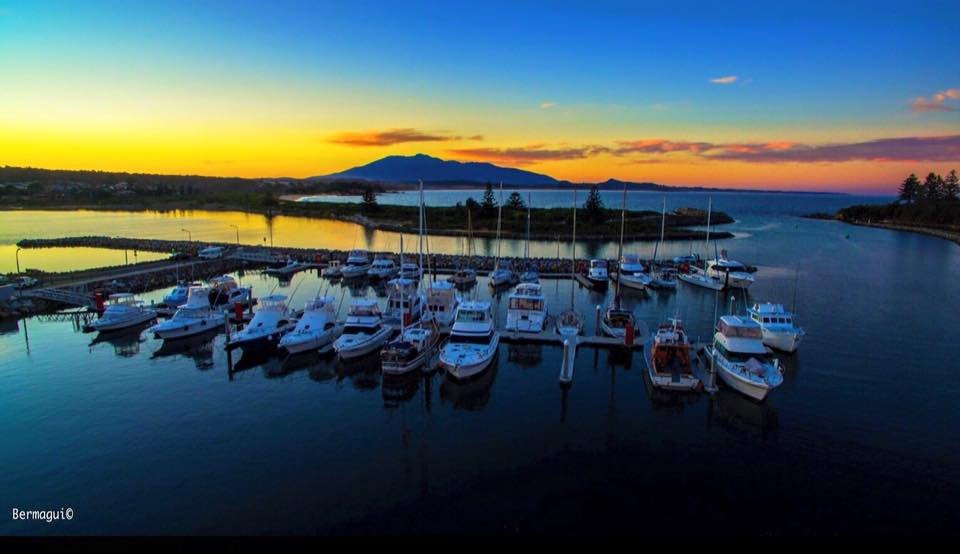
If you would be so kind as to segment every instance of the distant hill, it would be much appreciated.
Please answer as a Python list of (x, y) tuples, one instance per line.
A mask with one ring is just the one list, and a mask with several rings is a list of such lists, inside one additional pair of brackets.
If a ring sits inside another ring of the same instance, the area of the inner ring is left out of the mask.
[(506, 185), (555, 185), (561, 182), (550, 176), (513, 168), (502, 167), (483, 162), (463, 162), (444, 160), (423, 154), (410, 156), (392, 155), (361, 166), (355, 167), (339, 173), (312, 178), (316, 180), (361, 179), (373, 181), (407, 183), (413, 183), (421, 178), (424, 182), (497, 183), (502, 182)]

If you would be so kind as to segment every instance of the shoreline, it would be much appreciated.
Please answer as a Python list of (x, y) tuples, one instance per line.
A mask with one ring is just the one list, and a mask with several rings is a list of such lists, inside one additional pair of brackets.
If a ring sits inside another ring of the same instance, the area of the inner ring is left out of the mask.
[(953, 242), (960, 246), (960, 231), (953, 231), (921, 226), (913, 226), (895, 222), (886, 221), (846, 220), (841, 218), (836, 220), (848, 224), (858, 226), (880, 228), (884, 229), (918, 234), (922, 234), (939, 238)]

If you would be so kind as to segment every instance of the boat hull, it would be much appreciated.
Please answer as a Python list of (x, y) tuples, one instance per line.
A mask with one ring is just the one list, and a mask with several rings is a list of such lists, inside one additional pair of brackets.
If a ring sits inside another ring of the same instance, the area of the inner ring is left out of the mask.
[(369, 340), (363, 342), (344, 345), (341, 343), (334, 342), (334, 347), (339, 357), (344, 360), (359, 358), (377, 350), (386, 342), (393, 332), (388, 328), (384, 327), (374, 334), (369, 336)]
[(763, 329), (763, 343), (768, 346), (785, 352), (792, 353), (797, 350), (802, 339), (802, 335), (793, 332), (787, 333), (781, 333), (770, 331)]
[(90, 323), (90, 329), (99, 332), (106, 332), (120, 330), (141, 325), (154, 320), (158, 317), (155, 312), (150, 311), (142, 313), (135, 317), (125, 318), (122, 320), (105, 322), (101, 319)]
[(647, 375), (650, 380), (652, 386), (659, 389), (674, 391), (694, 391), (699, 389), (702, 385), (700, 380), (694, 376), (679, 375), (677, 379), (670, 375), (659, 374), (656, 370), (653, 360), (653, 340), (645, 342), (644, 349), (644, 358), (647, 369)]
[(689, 284), (713, 290), (723, 290), (724, 286), (723, 283), (709, 278), (703, 278), (691, 275), (681, 274), (677, 278)]
[(326, 332), (318, 335), (312, 335), (308, 337), (298, 336), (294, 336), (290, 334), (285, 335), (280, 341), (278, 346), (290, 354), (297, 354), (327, 348), (333, 341), (333, 332)]
[(201, 321), (194, 321), (173, 327), (165, 327), (158, 329), (155, 327), (151, 329), (155, 336), (164, 340), (188, 337), (205, 333), (215, 329), (219, 330), (223, 325), (225, 319), (215, 318), (211, 318)]
[(466, 362), (459, 358), (455, 359), (445, 356), (445, 352), (442, 350), (440, 356), (440, 363), (448, 375), (457, 380), (466, 380), (476, 376), (484, 372), (491, 364), (497, 356), (500, 337), (495, 334), (489, 347), (484, 356), (476, 358)]

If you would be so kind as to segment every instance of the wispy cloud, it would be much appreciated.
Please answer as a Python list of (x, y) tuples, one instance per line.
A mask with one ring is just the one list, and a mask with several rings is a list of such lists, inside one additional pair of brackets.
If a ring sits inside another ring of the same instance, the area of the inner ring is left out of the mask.
[(554, 108), (558, 105), (554, 102), (546, 101), (540, 104), (540, 108), (543, 109), (549, 109)]
[(699, 153), (714, 147), (711, 143), (703, 142), (672, 141), (663, 139), (640, 139), (642, 140), (620, 141), (616, 141), (614, 147), (609, 151), (616, 155), (623, 155), (637, 153), (653, 153), (660, 154), (672, 152), (686, 152)]
[[(374, 146), (387, 146), (395, 144), (413, 142), (438, 142), (463, 140), (464, 137), (437, 132), (432, 133), (411, 128), (401, 128), (378, 131), (343, 132), (330, 136), (326, 141), (342, 145), (367, 147)], [(472, 135), (468, 140), (483, 140), (483, 135)]]
[(473, 148), (453, 149), (447, 150), (450, 154), (463, 158), (521, 165), (547, 161), (583, 159), (597, 153), (597, 147), (591, 146), (581, 146), (577, 147), (559, 146), (550, 147), (544, 144), (533, 144), (524, 146), (497, 148)]
[(960, 100), (960, 89), (952, 88), (934, 94), (928, 98), (924, 97), (919, 97), (913, 100), (911, 104), (912, 111), (917, 112), (924, 112), (939, 111), (943, 112), (950, 111), (960, 111), (960, 108), (947, 103), (948, 100)]
[(734, 75), (730, 75), (728, 76), (724, 76), (711, 79), (710, 80), (711, 83), (722, 85), (730, 85), (736, 83), (739, 79), (739, 77)]

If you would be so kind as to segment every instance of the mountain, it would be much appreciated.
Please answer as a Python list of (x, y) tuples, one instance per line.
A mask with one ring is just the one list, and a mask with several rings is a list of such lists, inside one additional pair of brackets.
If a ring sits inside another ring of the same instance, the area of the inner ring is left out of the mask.
[(423, 154), (410, 156), (391, 155), (365, 165), (352, 168), (345, 171), (311, 179), (358, 179), (391, 182), (416, 182), (419, 178), (425, 181), (464, 182), (484, 183), (488, 182), (515, 185), (552, 185), (560, 182), (556, 179), (546, 175), (513, 168), (502, 167), (483, 162), (460, 162), (440, 159)]

